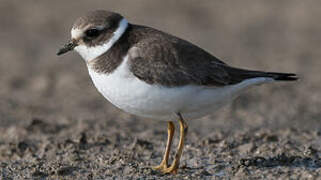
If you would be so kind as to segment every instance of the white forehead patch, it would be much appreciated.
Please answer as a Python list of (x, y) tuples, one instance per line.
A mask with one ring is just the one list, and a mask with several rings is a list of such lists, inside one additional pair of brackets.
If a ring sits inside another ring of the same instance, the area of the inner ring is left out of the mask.
[(83, 33), (83, 31), (79, 29), (72, 29), (71, 31), (71, 35), (72, 39), (77, 39), (81, 37)]
[[(128, 26), (128, 22), (124, 17), (119, 23), (119, 25), (116, 31), (114, 32), (113, 33), (112, 37), (107, 41), (104, 44), (91, 47), (87, 47), (87, 46), (83, 44), (79, 45), (74, 48), (82, 57), (84, 60), (88, 62), (100, 56), (109, 50), (114, 44), (122, 35), (124, 33)], [(83, 32), (78, 29), (72, 29), (71, 34), (73, 39), (74, 38), (81, 37)]]

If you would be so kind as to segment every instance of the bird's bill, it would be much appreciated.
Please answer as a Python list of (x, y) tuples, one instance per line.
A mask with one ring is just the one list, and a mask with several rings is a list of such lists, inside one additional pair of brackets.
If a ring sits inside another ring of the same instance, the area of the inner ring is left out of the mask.
[(77, 45), (77, 43), (75, 41), (71, 40), (71, 41), (67, 43), (60, 49), (59, 50), (57, 53), (58, 56), (66, 53), (74, 49)]

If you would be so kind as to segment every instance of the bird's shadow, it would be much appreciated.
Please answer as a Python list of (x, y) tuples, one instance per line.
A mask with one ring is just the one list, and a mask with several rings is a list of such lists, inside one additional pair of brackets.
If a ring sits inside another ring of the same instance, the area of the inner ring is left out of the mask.
[(321, 158), (317, 156), (312, 157), (308, 156), (297, 156), (287, 155), (283, 153), (272, 157), (265, 158), (260, 156), (258, 156), (250, 158), (244, 158), (239, 161), (239, 164), (246, 167), (250, 167), (252, 166), (262, 168), (270, 168), (283, 166), (290, 167), (298, 167), (311, 168), (318, 169), (316, 168), (321, 168)]
[[(238, 169), (241, 167), (253, 167), (265, 169), (266, 168), (288, 167), (293, 168), (299, 168), (316, 169), (321, 168), (321, 158), (317, 156), (311, 157), (313, 156), (299, 156), (287, 155), (283, 153), (270, 157), (266, 157), (258, 156), (247, 158), (240, 159), (236, 164), (232, 165), (234, 170)], [(217, 174), (212, 174), (211, 168), (205, 166), (197, 167), (192, 167), (184, 166), (180, 167), (180, 174), (193, 173), (197, 173), (205, 177), (208, 176), (212, 176), (223, 177), (226, 169), (229, 166), (227, 162), (221, 162), (219, 166), (215, 166)], [(164, 175), (161, 173), (154, 170), (154, 174), (161, 176)]]

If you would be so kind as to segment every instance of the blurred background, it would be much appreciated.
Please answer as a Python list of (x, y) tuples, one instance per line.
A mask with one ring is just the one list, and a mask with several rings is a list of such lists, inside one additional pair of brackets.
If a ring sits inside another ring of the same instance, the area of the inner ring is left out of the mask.
[[(148, 120), (126, 114), (113, 106), (102, 97), (94, 87), (90, 79), (84, 62), (77, 53), (70, 53), (59, 58), (55, 55), (59, 47), (65, 43), (70, 37), (70, 30), (75, 19), (90, 10), (97, 9), (104, 9), (118, 12), (124, 15), (130, 22), (150, 26), (172, 34), (196, 44), (231, 65), (246, 68), (270, 71), (298, 73), (301, 79), (297, 82), (291, 83), (278, 83), (265, 85), (248, 90), (235, 101), (226, 107), (210, 116), (196, 121), (189, 122), (192, 131), (199, 134), (212, 132), (218, 129), (226, 131), (233, 131), (234, 129), (263, 128), (273, 129), (278, 128), (293, 127), (301, 129), (321, 129), (321, 74), (320, 48), (321, 42), (321, 10), (321, 1), (305, 0), (283, 0), (257, 1), (247, 0), (239, 1), (199, 0), (153, 1), (146, 0), (128, 1), (104, 1), (100, 0), (88, 1), (83, 0), (69, 1), (30, 0), (26, 1), (14, 0), (1, 0), (0, 8), (0, 126), (4, 129), (15, 126), (26, 126), (36, 119), (55, 124), (70, 124), (74, 129), (93, 126), (104, 125), (103, 131), (113, 128), (121, 129), (131, 134), (150, 127), (166, 132), (166, 123)], [(16, 137), (15, 133), (10, 135)]]
[(126, 1), (80, 0), (75, 1), (55, 0), (0, 0), (0, 174), (3, 179), (63, 179), (103, 179), (124, 177), (145, 179), (149, 178), (162, 179), (171, 178), (152, 171), (148, 167), (161, 161), (166, 139), (166, 123), (129, 115), (114, 107), (101, 96), (93, 85), (87, 71), (87, 67), (79, 55), (73, 52), (60, 57), (56, 57), (56, 52), (70, 37), (70, 30), (75, 19), (91, 10), (102, 9), (119, 12), (131, 22), (153, 27), (187, 40), (201, 47), (231, 65), (244, 68), (280, 72), (296, 73), (301, 77), (298, 82), (282, 82), (251, 88), (234, 101), (222, 109), (200, 120), (188, 121), (190, 129), (181, 163), (182, 167), (176, 179), (204, 179), (215, 176), (228, 178), (234, 176), (243, 179), (259, 178), (266, 179), (315, 179), (321, 175), (321, 74), (321, 33), (321, 1), (311, 0), (254, 0), (233, 1), (229, 0), (159, 0), (155, 1), (145, 0)]

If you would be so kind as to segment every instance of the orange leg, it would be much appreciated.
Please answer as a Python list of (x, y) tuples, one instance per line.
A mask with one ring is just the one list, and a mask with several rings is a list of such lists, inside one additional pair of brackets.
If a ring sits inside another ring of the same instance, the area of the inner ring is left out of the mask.
[(155, 170), (159, 170), (163, 171), (168, 168), (168, 161), (171, 147), (173, 136), (175, 131), (175, 127), (173, 122), (169, 121), (168, 124), (168, 136), (167, 143), (165, 151), (162, 162), (161, 161), (160, 165), (152, 167)]
[(176, 154), (173, 162), (170, 167), (166, 168), (167, 169), (162, 169), (162, 172), (165, 173), (169, 173), (176, 174), (179, 166), (180, 160), (183, 150), (184, 144), (184, 140), (188, 130), (188, 127), (183, 118), (181, 114), (179, 113), (178, 113), (180, 128), (180, 137), (178, 146)]

